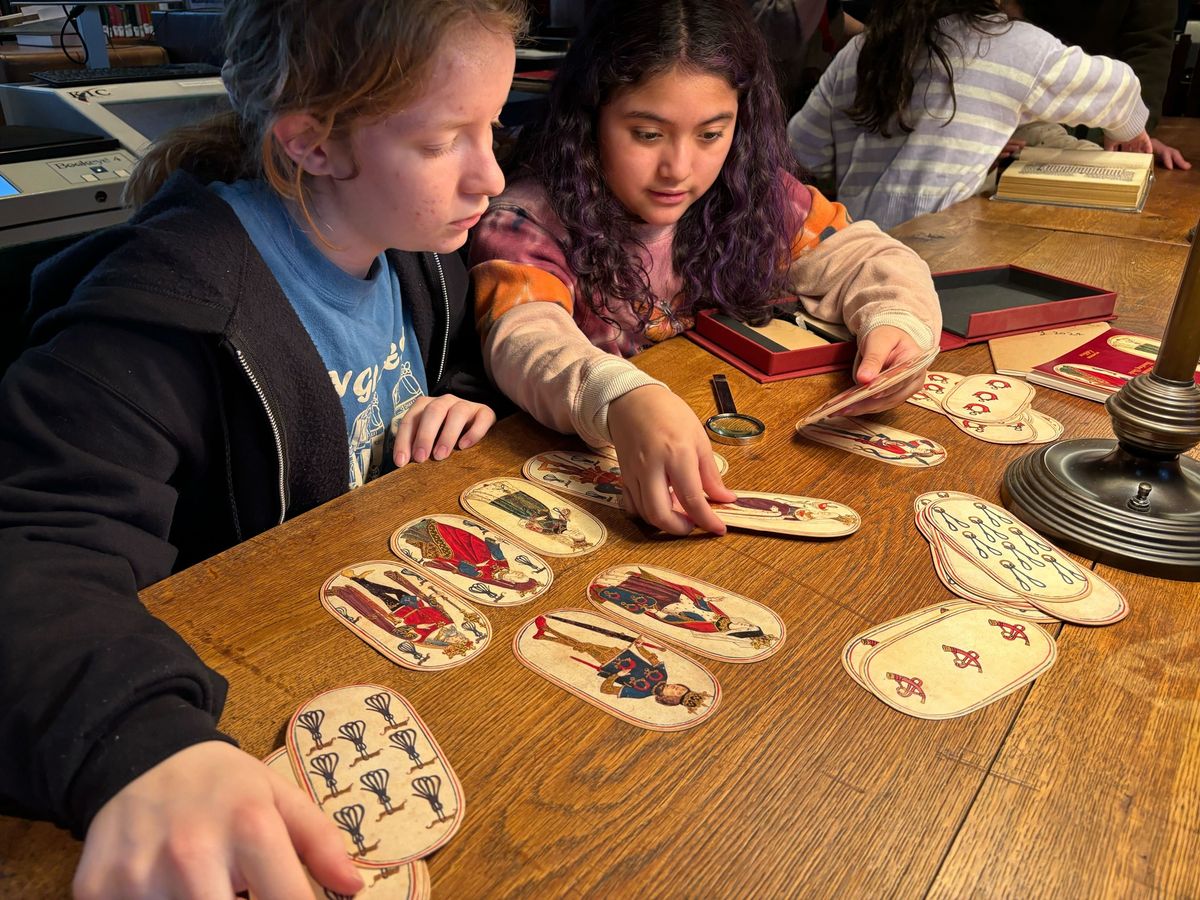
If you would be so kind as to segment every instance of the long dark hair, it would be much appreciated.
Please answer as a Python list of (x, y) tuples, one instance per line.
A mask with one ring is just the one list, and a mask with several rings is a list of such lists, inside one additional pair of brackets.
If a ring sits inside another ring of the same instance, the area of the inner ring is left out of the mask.
[(941, 19), (955, 15), (980, 32), (994, 32), (996, 17), (1002, 14), (994, 0), (874, 0), (857, 61), (856, 93), (853, 105), (847, 110), (848, 118), (868, 131), (890, 138), (893, 126), (907, 134), (914, 130), (907, 116), (916, 80), (922, 70), (931, 70), (935, 62), (946, 72), (953, 108), (950, 119), (957, 111), (952, 64), (945, 43), (958, 43), (942, 29)]
[(654, 308), (647, 273), (629, 260), (635, 222), (608, 188), (602, 173), (597, 136), (599, 111), (617, 92), (680, 66), (723, 78), (738, 92), (738, 116), (728, 157), (714, 185), (684, 213), (677, 225), (672, 248), (673, 266), (683, 279), (684, 315), (698, 308), (718, 308), (743, 320), (759, 321), (781, 289), (792, 240), (798, 227), (780, 174), (795, 169), (784, 134), (784, 118), (765, 42), (738, 0), (600, 0), (586, 28), (570, 50), (554, 82), (544, 119), (522, 136), (514, 160), (515, 174), (534, 177), (544, 188), (550, 204), (566, 229), (564, 252), (576, 279), (576, 298), (611, 324), (611, 312), (630, 305), (644, 329)]

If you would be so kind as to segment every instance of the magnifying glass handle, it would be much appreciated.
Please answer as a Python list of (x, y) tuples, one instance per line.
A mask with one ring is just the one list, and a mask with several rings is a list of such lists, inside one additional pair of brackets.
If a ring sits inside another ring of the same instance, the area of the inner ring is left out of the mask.
[(726, 377), (723, 373), (712, 376), (712, 388), (718, 413), (736, 413), (737, 409)]

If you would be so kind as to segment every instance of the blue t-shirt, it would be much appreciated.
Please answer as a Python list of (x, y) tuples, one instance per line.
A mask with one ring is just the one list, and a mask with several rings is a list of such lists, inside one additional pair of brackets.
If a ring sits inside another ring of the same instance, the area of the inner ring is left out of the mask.
[(339, 268), (322, 253), (294, 221), (280, 198), (261, 180), (244, 180), (229, 184), (215, 182), (208, 187), (232, 207), (315, 344), (343, 405), (349, 438), (349, 486), (354, 489), (392, 467), (392, 440), (399, 422), (416, 398), (429, 392), (411, 317), (403, 307), (398, 278), (382, 253), (373, 264), (366, 278), (357, 278)]

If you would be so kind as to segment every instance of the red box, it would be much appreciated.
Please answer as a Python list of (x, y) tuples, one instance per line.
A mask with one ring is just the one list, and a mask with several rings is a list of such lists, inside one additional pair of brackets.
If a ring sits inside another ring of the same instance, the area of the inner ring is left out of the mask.
[[(1004, 336), (1115, 318), (1116, 293), (1021, 267), (1008, 265), (937, 273), (933, 277), (943, 308), (944, 328), (939, 342), (944, 351)], [(856, 343), (844, 342), (795, 350), (775, 350), (766, 345), (771, 343), (736, 323), (726, 324), (713, 316), (720, 315), (709, 309), (697, 315), (695, 328), (686, 334), (696, 343), (762, 383), (850, 368), (856, 355)]]

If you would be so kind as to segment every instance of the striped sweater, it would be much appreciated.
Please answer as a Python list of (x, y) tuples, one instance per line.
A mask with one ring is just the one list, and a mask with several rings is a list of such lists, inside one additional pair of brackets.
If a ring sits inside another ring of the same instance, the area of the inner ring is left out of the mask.
[(1004, 145), (1020, 125), (1039, 120), (1101, 128), (1112, 140), (1130, 140), (1143, 130), (1149, 113), (1141, 99), (1138, 79), (1126, 64), (1108, 58), (1088, 56), (1077, 47), (1066, 47), (1048, 33), (1029, 24), (997, 16), (982, 34), (956, 16), (942, 20), (943, 29), (963, 50), (947, 42), (954, 72), (953, 98), (944, 70), (936, 63), (917, 77), (907, 118), (914, 131), (907, 135), (895, 128), (888, 139), (852, 123), (844, 111), (853, 104), (861, 36), (849, 43), (836, 57), (801, 111), (789, 122), (788, 137), (795, 156), (822, 183), (835, 183), (837, 197), (855, 219), (869, 218), (885, 230), (924, 213), (940, 210), (976, 193)]

